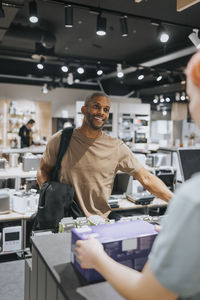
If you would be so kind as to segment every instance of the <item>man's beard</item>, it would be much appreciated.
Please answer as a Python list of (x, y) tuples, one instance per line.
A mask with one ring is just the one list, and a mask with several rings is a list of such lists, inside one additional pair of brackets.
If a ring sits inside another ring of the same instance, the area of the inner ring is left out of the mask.
[(94, 117), (95, 116), (91, 115), (87, 110), (85, 115), (87, 123), (95, 130), (101, 130), (106, 122), (106, 120), (103, 122), (101, 126), (95, 126), (95, 124), (93, 122)]

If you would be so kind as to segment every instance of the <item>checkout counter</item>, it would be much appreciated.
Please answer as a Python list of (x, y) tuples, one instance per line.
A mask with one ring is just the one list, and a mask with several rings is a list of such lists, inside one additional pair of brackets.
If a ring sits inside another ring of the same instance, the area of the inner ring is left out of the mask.
[(103, 282), (92, 284), (88, 284), (88, 283), (71, 264), (71, 233), (62, 233), (60, 234), (53, 234), (33, 237), (32, 260), (28, 259), (25, 262), (25, 287), (24, 300), (37, 300), (41, 299), (56, 300), (64, 300), (69, 299), (78, 300), (82, 300), (86, 299), (91, 300), (108, 300), (112, 299), (119, 300), (125, 299), (118, 294), (108, 282)]

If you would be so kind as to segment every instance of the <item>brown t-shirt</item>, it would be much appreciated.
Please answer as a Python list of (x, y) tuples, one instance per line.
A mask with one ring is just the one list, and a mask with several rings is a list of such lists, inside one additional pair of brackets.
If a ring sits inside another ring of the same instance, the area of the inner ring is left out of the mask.
[[(108, 202), (112, 189), (115, 176), (118, 170), (134, 176), (142, 167), (135, 156), (131, 151), (120, 139), (111, 137), (104, 133), (99, 138), (87, 138), (81, 133), (79, 129), (75, 129), (72, 136), (68, 149), (62, 160), (61, 167), (59, 174), (59, 181), (63, 183), (67, 183), (73, 186), (75, 193), (75, 197), (86, 217), (97, 214), (105, 218), (108, 216), (111, 210)], [(60, 141), (61, 131), (60, 131), (53, 135), (47, 145), (46, 150), (43, 155), (44, 160), (48, 165), (53, 167), (56, 163), (57, 155)]]

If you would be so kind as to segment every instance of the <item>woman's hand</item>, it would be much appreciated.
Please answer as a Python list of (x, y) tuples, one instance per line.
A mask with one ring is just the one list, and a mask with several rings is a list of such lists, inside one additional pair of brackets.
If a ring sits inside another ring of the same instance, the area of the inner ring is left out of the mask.
[(160, 232), (162, 228), (162, 226), (160, 225), (155, 225), (154, 228), (157, 232)]
[(101, 258), (102, 260), (106, 254), (104, 251), (103, 246), (98, 240), (92, 237), (89, 237), (88, 240), (79, 240), (76, 242), (76, 246), (75, 251), (77, 254), (77, 258), (80, 262), (82, 268), (96, 268), (100, 262)]

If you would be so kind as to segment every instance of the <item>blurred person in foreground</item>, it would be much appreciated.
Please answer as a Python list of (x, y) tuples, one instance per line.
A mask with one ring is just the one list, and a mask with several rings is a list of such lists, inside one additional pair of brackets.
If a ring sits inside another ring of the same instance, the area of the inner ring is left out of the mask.
[[(197, 173), (179, 189), (169, 204), (167, 211), (168, 216), (164, 222), (163, 227), (154, 244), (148, 261), (141, 272), (122, 265), (110, 258), (105, 252), (102, 245), (98, 241), (92, 237), (85, 241), (77, 241), (76, 252), (83, 268), (95, 268), (106, 280), (110, 282), (117, 291), (126, 299), (165, 300), (180, 299), (195, 300), (200, 299), (200, 228), (199, 224), (200, 216), (200, 195), (199, 191), (200, 181), (200, 173)], [(193, 56), (189, 62), (186, 70), (187, 82), (187, 93), (189, 97), (189, 107), (192, 118), (200, 129), (200, 51)]]

